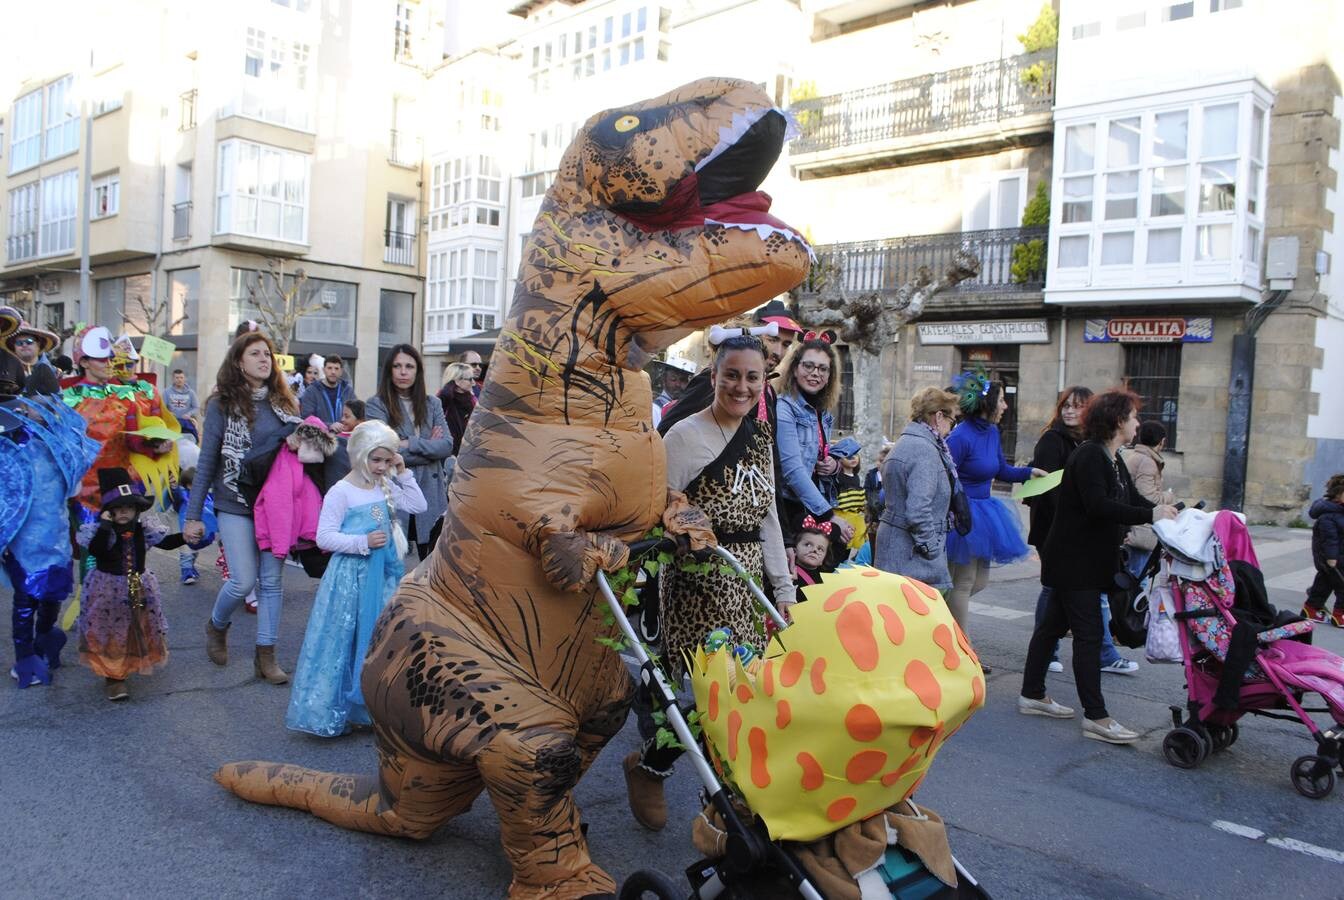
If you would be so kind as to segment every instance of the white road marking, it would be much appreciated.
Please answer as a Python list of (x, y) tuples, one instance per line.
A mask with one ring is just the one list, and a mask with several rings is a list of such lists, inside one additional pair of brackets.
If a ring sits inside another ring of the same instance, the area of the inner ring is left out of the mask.
[[(1344, 852), (1319, 846), (1292, 838), (1271, 837), (1265, 840), (1266, 844), (1277, 848), (1301, 853), (1335, 863), (1344, 864)], [(1223, 820), (1216, 820), (1210, 824), (1215, 830), (1256, 841), (1265, 837), (1265, 832), (1246, 825)]]
[(1284, 849), (1291, 850), (1334, 862), (1344, 864), (1344, 852), (1321, 847), (1291, 838), (1270, 838), (1265, 843)]
[(1216, 820), (1211, 824), (1214, 829), (1253, 840), (1258, 840), (1266, 835), (1264, 832), (1254, 828), (1236, 823), (1223, 820)]
[(970, 612), (984, 616), (1004, 620), (1013, 620), (1034, 615), (1034, 611), (1024, 611), (981, 603), (971, 600), (968, 605)]

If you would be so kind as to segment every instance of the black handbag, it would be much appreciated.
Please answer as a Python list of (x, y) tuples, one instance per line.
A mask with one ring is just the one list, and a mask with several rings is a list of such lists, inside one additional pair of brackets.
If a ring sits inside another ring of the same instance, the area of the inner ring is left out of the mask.
[(1145, 646), (1147, 637), (1148, 596), (1141, 583), (1128, 568), (1125, 552), (1122, 548), (1117, 557), (1117, 571), (1113, 579), (1114, 586), (1107, 594), (1111, 615), (1110, 628), (1114, 641), (1128, 648), (1135, 649)]
[(954, 528), (959, 535), (964, 537), (971, 531), (973, 522), (971, 507), (967, 496), (959, 481), (953, 474), (950, 469), (946, 469), (951, 489), (951, 495), (949, 510), (952, 516)]

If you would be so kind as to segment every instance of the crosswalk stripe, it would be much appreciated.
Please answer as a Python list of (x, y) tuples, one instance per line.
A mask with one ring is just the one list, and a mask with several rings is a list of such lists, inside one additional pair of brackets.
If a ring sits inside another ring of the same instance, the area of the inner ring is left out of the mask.
[(1315, 577), (1316, 571), (1314, 567), (1308, 567), (1279, 575), (1266, 580), (1266, 588), (1301, 591), (1305, 591), (1311, 584)]
[(968, 605), (970, 612), (987, 617), (1005, 620), (1013, 620), (1034, 615), (1034, 611), (1024, 611), (971, 601)]

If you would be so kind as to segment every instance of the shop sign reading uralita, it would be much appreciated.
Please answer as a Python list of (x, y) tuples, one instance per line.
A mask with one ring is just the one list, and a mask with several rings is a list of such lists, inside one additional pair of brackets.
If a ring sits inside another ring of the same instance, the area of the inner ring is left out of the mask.
[(1203, 343), (1212, 341), (1213, 325), (1211, 317), (1119, 317), (1108, 319), (1088, 319), (1085, 323), (1084, 338), (1086, 342), (1160, 343)]
[(1049, 343), (1048, 323), (1044, 320), (1019, 321), (919, 323), (917, 327), (921, 343), (925, 345), (953, 345), (1019, 343)]

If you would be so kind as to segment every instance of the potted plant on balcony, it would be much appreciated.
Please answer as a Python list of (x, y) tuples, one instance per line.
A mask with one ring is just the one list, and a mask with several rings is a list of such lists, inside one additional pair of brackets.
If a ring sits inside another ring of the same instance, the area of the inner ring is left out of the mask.
[[(1046, 241), (1042, 238), (1036, 238), (1014, 245), (1010, 270), (1013, 282), (1017, 284), (1038, 283), (1043, 280), (1045, 265)], [(1040, 181), (1032, 198), (1026, 205), (1022, 217), (1022, 228), (1045, 226), (1049, 224), (1049, 200), (1045, 182)]]

